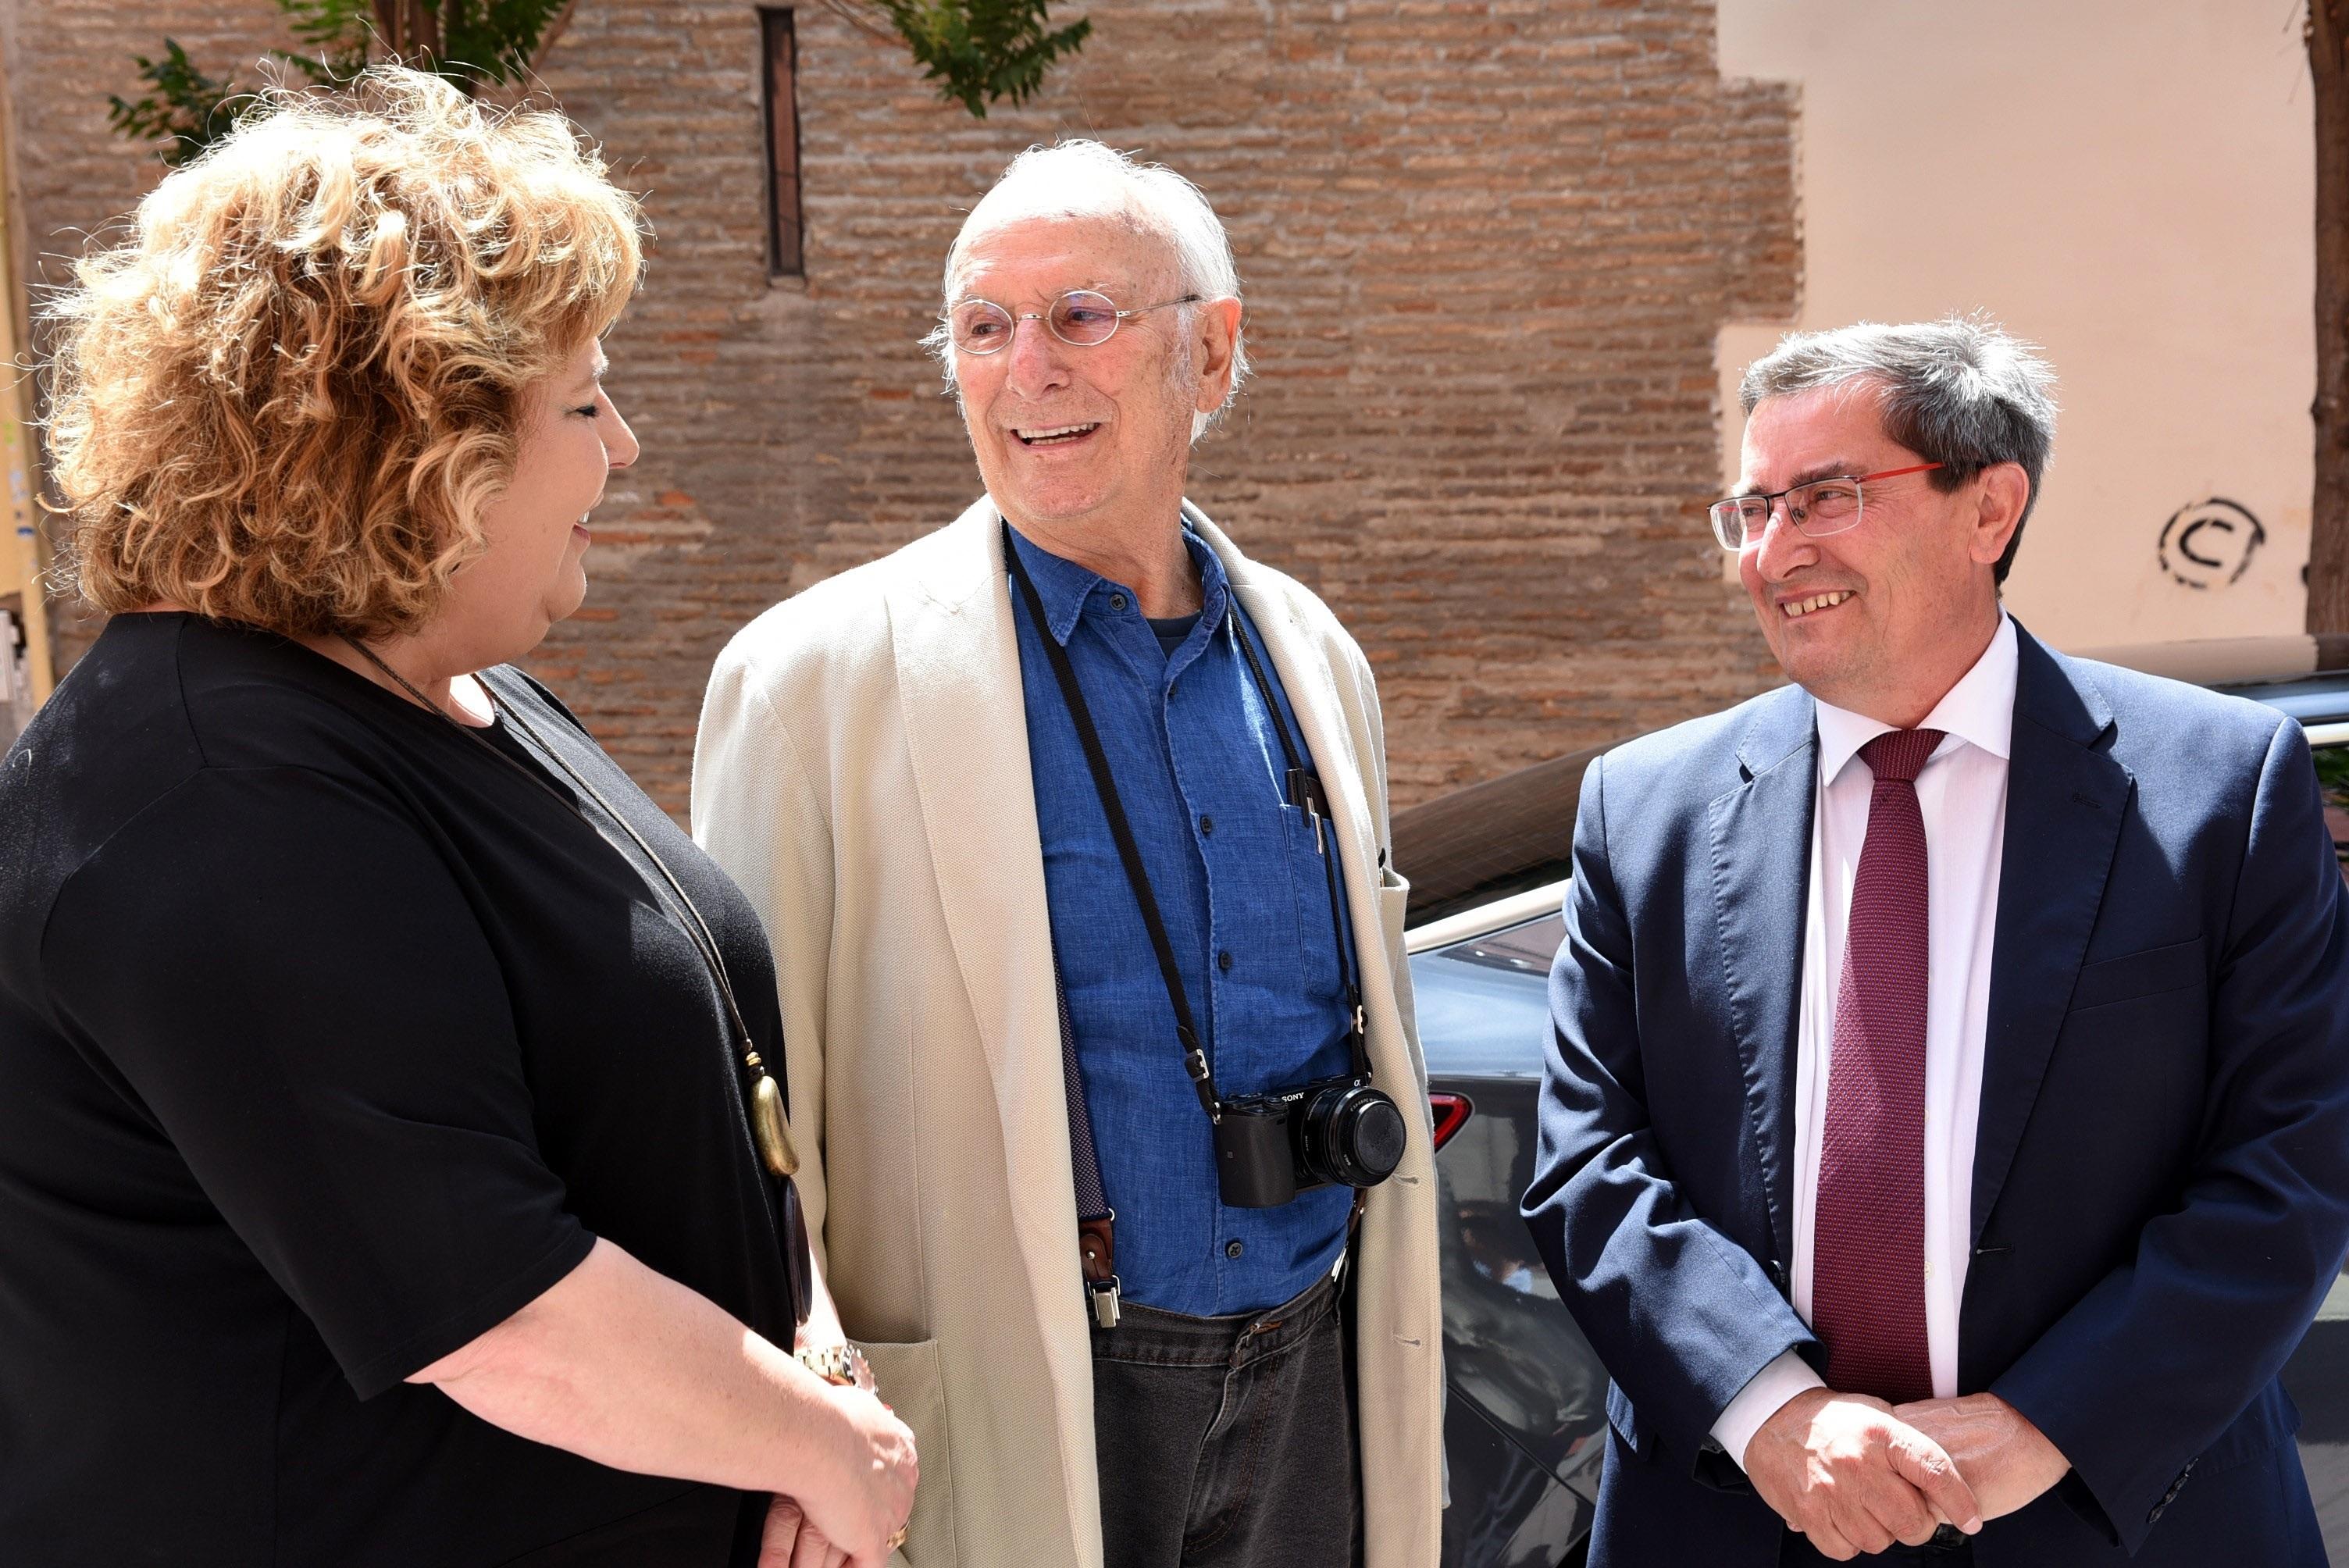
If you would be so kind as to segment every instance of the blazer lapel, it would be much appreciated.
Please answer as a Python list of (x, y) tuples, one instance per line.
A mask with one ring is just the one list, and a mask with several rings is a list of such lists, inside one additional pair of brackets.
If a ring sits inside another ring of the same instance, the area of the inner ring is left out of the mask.
[(1749, 1118), (1776, 1261), (1782, 1272), (1792, 1257), (1793, 1091), (1816, 770), (1816, 707), (1808, 694), (1793, 686), (1762, 698), (1737, 745), (1743, 785), (1712, 801), (1708, 812), (1712, 882), (1722, 965), (1744, 1080)]
[[(1325, 786), (1332, 791), (1331, 809), (1352, 840), (1357, 829), (1366, 829), (1371, 819), (1361, 780), (1361, 764), (1337, 698), (1334, 672), (1318, 641), (1304, 634), (1290, 615), (1286, 595), (1258, 581), (1251, 564), (1222, 532), (1186, 504), (1186, 514), (1193, 527), (1224, 562), (1232, 591), (1264, 644)], [(1350, 841), (1344, 846), (1350, 855), (1361, 847)]]
[(1336, 678), (1319, 641), (1305, 634), (1289, 614), (1286, 595), (1258, 581), (1253, 567), (1233, 542), (1195, 508), (1185, 502), (1185, 519), (1222, 561), (1235, 595), (1263, 641), (1325, 788), (1331, 791), (1330, 806), (1339, 832), (1350, 919), (1366, 996), (1371, 994), (1371, 968), (1386, 966), (1381, 945), (1362, 934), (1379, 931), (1376, 820), (1362, 784), (1363, 769), (1336, 691)]
[(2103, 744), (2114, 726), (2109, 709), (2083, 669), (2052, 654), (2019, 626), (2017, 688), (1971, 1198), (1971, 1243), (1978, 1243), (2001, 1191), (2037, 1095), (2096, 920), (2134, 779)]
[(924, 541), (886, 593), (904, 722), (931, 860), (958, 972), (968, 997), (995, 1092), (1015, 1233), (1046, 1330), (1048, 1356), (1064, 1393), (1090, 1398), (1090, 1365), (1077, 1262), (1074, 1202), (1049, 918), (1016, 637), (1009, 603), (996, 509), (982, 499), (952, 525)]

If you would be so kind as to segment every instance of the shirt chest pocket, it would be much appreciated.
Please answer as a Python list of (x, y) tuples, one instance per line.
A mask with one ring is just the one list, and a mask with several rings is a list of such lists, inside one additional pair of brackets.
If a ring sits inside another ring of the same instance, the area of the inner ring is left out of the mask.
[(1301, 976), (1311, 995), (1335, 994), (1340, 985), (1333, 924), (1331, 886), (1335, 835), (1334, 826), (1285, 802), (1278, 807), (1283, 851), (1295, 914)]

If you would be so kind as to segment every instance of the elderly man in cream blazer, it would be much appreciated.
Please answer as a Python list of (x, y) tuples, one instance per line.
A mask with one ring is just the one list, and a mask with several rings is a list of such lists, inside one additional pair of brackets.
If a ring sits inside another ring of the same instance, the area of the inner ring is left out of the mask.
[[(1191, 445), (1246, 374), (1237, 279), (1223, 226), (1188, 181), (1087, 141), (1025, 152), (970, 215), (948, 256), (938, 352), (963, 413), (988, 494), (946, 528), (781, 603), (740, 634), (718, 663), (703, 714), (692, 788), (695, 834), (758, 903), (777, 952), (801, 1187), (843, 1327), (917, 1439), (924, 1473), (903, 1557), (918, 1568), (1427, 1567), (1440, 1553), (1443, 1373), (1432, 1141), (1402, 945), (1405, 883), (1390, 869), (1384, 751), (1375, 684), (1361, 652), (1312, 593), (1248, 558), (1182, 496)], [(1306, 1156), (1289, 1141), (1312, 1106)]]

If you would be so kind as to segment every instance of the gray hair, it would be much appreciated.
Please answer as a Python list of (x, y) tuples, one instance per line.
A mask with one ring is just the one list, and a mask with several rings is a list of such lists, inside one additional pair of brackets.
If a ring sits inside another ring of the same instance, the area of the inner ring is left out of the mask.
[[(1093, 139), (1074, 139), (1029, 148), (1014, 158), (965, 221), (947, 255), (941, 297), (951, 306), (958, 273), (974, 237), (989, 227), (1018, 219), (1111, 218), (1164, 244), (1174, 263), (1179, 291), (1210, 301), (1242, 297), (1228, 233), (1202, 192), (1191, 181), (1163, 165), (1146, 163)], [(1192, 435), (1195, 441), (1229, 409), (1250, 369), (1243, 339), (1235, 335), (1231, 382), (1223, 404), (1214, 414), (1196, 414)], [(921, 340), (939, 363), (948, 391), (959, 397), (950, 332), (944, 320)], [(1196, 307), (1178, 306), (1177, 317), (1186, 335)]]
[(1740, 407), (1749, 416), (1763, 399), (1859, 382), (1880, 387), (1879, 409), (1886, 433), (1894, 442), (1945, 466), (1929, 476), (1935, 487), (1947, 492), (1996, 463), (2021, 465), (2030, 482), (2023, 512), (1994, 571), (1996, 582), (2005, 582), (2052, 455), (2057, 407), (2052, 395), (2055, 374), (2033, 345), (2016, 339), (1986, 317), (1953, 315), (1936, 322), (1890, 325), (1865, 322), (1832, 330), (1791, 334), (1745, 370), (1739, 387)]

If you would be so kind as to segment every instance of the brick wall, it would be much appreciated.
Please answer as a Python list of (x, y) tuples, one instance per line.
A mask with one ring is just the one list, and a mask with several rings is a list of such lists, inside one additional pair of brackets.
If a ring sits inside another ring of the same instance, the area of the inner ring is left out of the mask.
[[(957, 417), (916, 341), (934, 314), (940, 263), (959, 217), (1017, 150), (1061, 131), (1088, 133), (1171, 164), (1202, 185), (1234, 233), (1259, 376), (1230, 421), (1197, 451), (1191, 494), (1253, 552), (1317, 587), (1363, 643), (1381, 676), (1398, 803), (1746, 696), (1775, 674), (1700, 516), (1718, 480), (1713, 335), (1723, 320), (1790, 315), (1798, 284), (1791, 92), (1717, 77), (1711, 0), (1092, 1), (1093, 38), (1029, 107), (978, 121), (937, 100), (903, 53), (812, 3), (799, 8), (807, 279), (771, 284), (765, 274), (758, 24), (749, 5), (585, 0), (545, 65), (547, 82), (647, 201), (657, 232), (647, 290), (612, 339), (613, 386), (646, 449), (599, 511), (589, 604), (534, 659), (648, 789), (681, 808), (698, 698), (711, 657), (736, 627), (783, 594), (893, 548), (954, 515), (979, 489)], [(268, 41), (262, 0), (173, 0), (135, 6), (92, 3), (18, 12), (11, 52), (29, 220), (36, 234), (88, 227), (129, 205), (147, 170), (103, 126), (103, 94), (129, 85), (125, 56), (169, 33), (221, 63)]]

